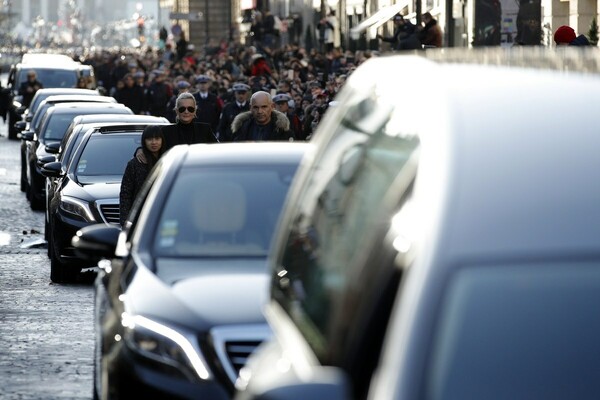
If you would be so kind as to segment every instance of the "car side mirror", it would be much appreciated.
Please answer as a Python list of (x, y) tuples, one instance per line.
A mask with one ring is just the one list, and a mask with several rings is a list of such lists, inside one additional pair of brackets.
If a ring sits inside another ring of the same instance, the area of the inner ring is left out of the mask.
[(16, 121), (14, 125), (17, 132), (20, 132), (24, 130), (26, 126), (26, 122), (24, 121), (18, 121), (17, 123)]
[(21, 139), (24, 140), (28, 141), (32, 141), (34, 137), (34, 132), (32, 131), (22, 131), (21, 134)]
[(46, 164), (57, 161), (54, 155), (47, 155), (40, 157), (37, 161), (37, 165), (39, 168), (43, 168)]
[(77, 231), (73, 237), (71, 243), (75, 250), (76, 255), (84, 259), (97, 262), (103, 259), (109, 259), (114, 257), (116, 247), (121, 230), (120, 228), (114, 225), (100, 224), (95, 224), (83, 228)]
[(48, 144), (45, 147), (46, 152), (50, 154), (58, 154), (60, 147), (61, 143), (59, 142), (52, 142)]
[(46, 177), (51, 178), (57, 178), (62, 176), (62, 164), (61, 162), (53, 161), (55, 162), (51, 162), (44, 164), (41, 168), (41, 174)]
[(255, 387), (250, 383), (246, 391), (241, 393), (240, 399), (249, 400), (293, 400), (316, 399), (341, 400), (347, 400), (352, 398), (349, 381), (346, 375), (341, 369), (333, 367), (320, 367), (309, 376), (301, 379), (297, 377), (285, 375), (285, 379), (279, 379), (269, 382), (263, 382)]

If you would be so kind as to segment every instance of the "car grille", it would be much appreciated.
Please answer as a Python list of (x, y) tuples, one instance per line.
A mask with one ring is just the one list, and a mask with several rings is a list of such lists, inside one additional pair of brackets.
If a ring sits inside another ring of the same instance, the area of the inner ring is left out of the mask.
[(271, 332), (267, 324), (259, 324), (258, 325), (217, 327), (211, 330), (211, 334), (217, 355), (231, 382), (235, 384), (241, 368), (245, 365), (249, 357), (263, 341), (268, 340), (271, 336)]
[(112, 199), (110, 200), (106, 200), (98, 201), (97, 204), (98, 208), (103, 219), (103, 222), (107, 223), (120, 224), (120, 214), (119, 203), (117, 199)]

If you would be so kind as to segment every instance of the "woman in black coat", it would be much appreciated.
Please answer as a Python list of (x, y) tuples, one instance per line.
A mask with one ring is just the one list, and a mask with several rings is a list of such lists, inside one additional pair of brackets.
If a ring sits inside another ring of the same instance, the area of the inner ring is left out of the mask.
[(162, 128), (165, 138), (166, 148), (167, 150), (176, 145), (183, 144), (208, 143), (214, 143), (218, 142), (209, 124), (196, 122), (195, 120), (196, 112), (196, 101), (194, 97), (191, 93), (187, 92), (179, 95), (176, 100), (175, 105), (176, 123), (171, 125), (163, 126)]
[(143, 132), (141, 140), (142, 144), (141, 150), (145, 157), (146, 162), (142, 163), (135, 156), (128, 162), (123, 177), (120, 190), (120, 223), (123, 227), (128, 216), (136, 196), (147, 177), (149, 173), (160, 157), (166, 150), (165, 144), (166, 144), (165, 138), (160, 126), (152, 125), (146, 127)]

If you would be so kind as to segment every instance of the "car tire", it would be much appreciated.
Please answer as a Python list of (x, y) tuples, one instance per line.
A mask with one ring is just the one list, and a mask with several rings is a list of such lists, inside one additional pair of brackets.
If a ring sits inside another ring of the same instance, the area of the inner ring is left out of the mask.
[(69, 266), (64, 264), (60, 259), (60, 251), (61, 250), (57, 249), (55, 240), (53, 240), (54, 235), (52, 231), (50, 243), (49, 241), (48, 245), (49, 247), (52, 246), (52, 250), (50, 252), (50, 278), (52, 282), (57, 283), (67, 283), (75, 281), (78, 271)]
[(17, 135), (17, 131), (14, 125), (16, 121), (15, 120), (15, 116), (12, 111), (11, 113), (10, 110), (7, 114), (8, 134), (8, 139), (13, 140), (14, 140), (18, 139)]

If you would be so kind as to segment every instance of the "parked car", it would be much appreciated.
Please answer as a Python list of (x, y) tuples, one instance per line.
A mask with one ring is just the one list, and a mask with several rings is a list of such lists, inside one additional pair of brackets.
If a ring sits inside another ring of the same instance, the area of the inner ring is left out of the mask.
[(88, 130), (84, 135), (79, 146), (75, 149), (64, 173), (62, 162), (51, 162), (44, 165), (41, 170), (45, 177), (61, 179), (60, 186), (56, 187), (48, 204), (48, 242), (51, 264), (50, 278), (54, 282), (69, 282), (74, 280), (83, 267), (93, 267), (74, 254), (71, 244), (71, 239), (78, 229), (95, 223), (112, 224), (119, 224), (119, 194), (121, 181), (125, 167), (141, 143), (141, 133), (148, 123), (142, 124), (125, 124), (101, 126)]
[(96, 350), (95, 355), (95, 392), (98, 398), (196, 398), (226, 399), (231, 395), (240, 369), (251, 352), (271, 334), (260, 310), (267, 298), (268, 276), (265, 262), (273, 231), (290, 184), (308, 143), (206, 144), (176, 146), (161, 158), (137, 198), (124, 229), (120, 234), (117, 227), (94, 226), (81, 229), (72, 241), (76, 249), (91, 257), (112, 259), (112, 264), (102, 266), (95, 283)]
[[(536, 399), (599, 398), (600, 385), (595, 372), (599, 368), (600, 288), (600, 184), (600, 142), (594, 105), (600, 101), (600, 74), (577, 71), (577, 65), (588, 69), (591, 64), (572, 61), (599, 57), (594, 53), (531, 49), (494, 49), (456, 53), (449, 49), (441, 52), (383, 57), (366, 61), (351, 75), (338, 96), (339, 106), (329, 110), (314, 136), (314, 151), (308, 152), (289, 195), (269, 259), (272, 295), (265, 312), (275, 337), (253, 355), (240, 375), (236, 400), (261, 399)], [(398, 71), (414, 79), (396, 80)]]
[[(94, 91), (88, 91), (91, 93), (83, 94), (73, 94), (53, 95), (47, 96), (43, 95), (39, 97), (45, 99), (34, 105), (37, 100), (36, 95), (32, 101), (32, 105), (29, 110), (35, 113), (30, 116), (26, 113), (25, 121), (19, 121), (25, 124), (25, 130), (21, 131), (21, 191), (26, 192), (28, 188), (27, 173), (27, 155), (28, 151), (33, 145), (43, 117), (47, 109), (59, 103), (77, 102), (112, 103), (118, 103), (113, 97), (105, 96), (93, 95)], [(74, 90), (80, 90), (85, 91), (85, 89), (71, 89)], [(55, 91), (58, 89), (47, 89)], [(41, 89), (38, 92), (46, 89)]]
[(75, 88), (78, 78), (85, 75), (93, 75), (93, 68), (75, 61), (66, 56), (58, 57), (58, 54), (49, 54), (39, 53), (34, 56), (24, 55), (21, 62), (12, 66), (7, 79), (7, 85), (8, 91), (6, 94), (9, 98), (5, 101), (8, 105), (7, 117), (6, 121), (8, 126), (8, 135), (9, 139), (17, 139), (17, 129), (14, 124), (19, 121), (26, 108), (22, 103), (22, 99), (18, 92), (21, 83), (27, 80), (27, 75), (28, 71), (32, 70), (36, 72), (37, 78), (44, 86), (44, 88)]
[(15, 122), (15, 127), (18, 133), (28, 129), (33, 116), (42, 102), (51, 96), (58, 95), (72, 95), (70, 94), (82, 95), (101, 96), (98, 90), (74, 88), (44, 88), (37, 91), (32, 99), (30, 106), (23, 112), (21, 121)]
[[(56, 189), (60, 187), (66, 177), (67, 170), (72, 156), (84, 137), (86, 132), (93, 128), (104, 127), (113, 125), (134, 124), (168, 124), (169, 122), (166, 118), (153, 116), (141, 115), (119, 114), (88, 114), (75, 117), (68, 128), (65, 135), (60, 143), (53, 144), (48, 146), (52, 151), (56, 150), (56, 154), (51, 155), (45, 160), (38, 160), (44, 163), (57, 161), (61, 163), (61, 173), (59, 177), (47, 177), (45, 183), (46, 202), (45, 211), (45, 225), (44, 234), (45, 240), (49, 240), (49, 233), (51, 229), (49, 225), (50, 221), (49, 214), (50, 207), (49, 202), (54, 196)], [(50, 258), (52, 248), (48, 245), (48, 255)]]
[(59, 103), (48, 109), (41, 121), (39, 131), (31, 142), (31, 145), (26, 147), (27, 173), (27, 197), (33, 210), (38, 210), (42, 209), (45, 199), (45, 179), (40, 170), (41, 166), (38, 161), (49, 154), (46, 148), (52, 143), (60, 142), (65, 134), (68, 127), (74, 118), (79, 115), (92, 114), (104, 114), (108, 113), (119, 114), (127, 114), (132, 115), (134, 111), (119, 103), (69, 102), (63, 104)]

